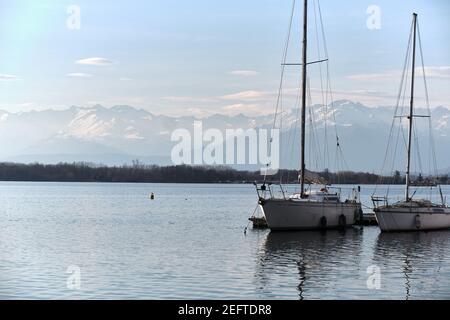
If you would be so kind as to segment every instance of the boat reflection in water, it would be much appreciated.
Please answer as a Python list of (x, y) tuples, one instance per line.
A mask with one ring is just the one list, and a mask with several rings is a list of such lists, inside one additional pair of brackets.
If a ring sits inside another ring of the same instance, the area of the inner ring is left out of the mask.
[(403, 293), (399, 292), (395, 299), (430, 299), (439, 298), (450, 299), (450, 270), (449, 266), (450, 260), (448, 247), (450, 247), (450, 231), (442, 231), (425, 233), (423, 232), (401, 233), (382, 233), (378, 237), (374, 252), (374, 261), (376, 261), (382, 272), (382, 277), (389, 281), (388, 286), (393, 287), (404, 288)]
[[(259, 250), (258, 256), (259, 262), (255, 276), (261, 291), (266, 295), (271, 292), (278, 292), (271, 298), (280, 298), (291, 299), (296, 296), (300, 299), (334, 299), (338, 293), (348, 297), (355, 293), (354, 289), (357, 284), (348, 285), (349, 281), (358, 277), (362, 251), (362, 230), (356, 228), (345, 231), (309, 232), (295, 232), (269, 233)], [(365, 280), (360, 283), (361, 290), (365, 285)]]
[[(370, 299), (392, 299), (396, 300), (423, 299), (450, 299), (450, 231), (442, 231), (426, 233), (417, 232), (413, 233), (380, 234), (378, 228), (369, 227), (364, 229), (354, 228), (344, 231), (268, 233), (258, 249), (254, 282), (261, 297), (273, 299), (305, 299), (309, 300), (322, 299), (349, 299), (353, 300)], [(380, 269), (381, 289), (369, 288), (370, 271), (374, 266)]]

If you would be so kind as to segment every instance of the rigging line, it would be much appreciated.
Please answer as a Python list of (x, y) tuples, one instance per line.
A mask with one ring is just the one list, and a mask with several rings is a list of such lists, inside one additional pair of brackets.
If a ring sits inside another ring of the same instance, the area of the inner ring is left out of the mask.
[(394, 132), (396, 120), (395, 115), (396, 117), (398, 111), (404, 84), (405, 80), (405, 76), (409, 59), (411, 47), (413, 28), (413, 22), (411, 25), (410, 32), (404, 64), (401, 81), (400, 84), (400, 88), (398, 93), (396, 105), (394, 113), (394, 117), (392, 121), (388, 139), (388, 144), (385, 153), (381, 171), (381, 175), (378, 179), (378, 181), (373, 193), (372, 196), (375, 196), (378, 189), (378, 185), (384, 182), (383, 173), (386, 167), (388, 160), (389, 153), (390, 147), (390, 142), (392, 138)]
[(312, 165), (314, 169), (315, 170), (319, 170), (319, 163), (318, 156), (316, 148), (316, 136), (315, 132), (316, 130), (315, 125), (314, 112), (312, 103), (312, 99), (310, 83), (310, 79), (308, 77), (308, 91), (307, 89), (308, 95), (309, 115), (310, 133), (309, 142), (310, 148), (309, 159), (310, 165)]
[[(323, 111), (324, 117), (324, 165), (329, 167), (330, 163), (329, 156), (328, 133), (328, 94), (327, 81), (324, 85), (324, 79), (322, 67), (320, 64), (319, 66), (320, 85), (321, 91), (322, 105), (324, 112)], [(319, 28), (318, 24), (319, 20), (317, 16), (318, 11), (317, 7), (319, 2), (318, 0), (314, 2), (314, 9), (315, 29), (315, 33), (317, 45), (317, 52), (319, 59), (322, 59), (322, 54), (320, 46), (319, 33)], [(325, 56), (324, 58), (328, 65), (328, 56)], [(327, 76), (328, 79), (328, 73)]]
[[(296, 133), (298, 126), (298, 121), (293, 121), (290, 126), (287, 143), (287, 147), (291, 146), (291, 156), (287, 159), (290, 159), (287, 164), (289, 167), (293, 165), (293, 156), (294, 150)], [(299, 104), (301, 93), (300, 85), (299, 84), (294, 106), (297, 111), (295, 119), (299, 119), (299, 111), (300, 111), (299, 107), (297, 107)], [(287, 177), (288, 182), (290, 178), (290, 174), (288, 170), (286, 177), (287, 175)], [(286, 119), (288, 116), (288, 114), (286, 114)]]
[[(335, 111), (334, 102), (333, 92), (331, 84), (330, 73), (330, 69), (328, 49), (327, 44), (325, 31), (320, 3), (320, 0), (317, 0), (317, 6), (319, 14), (320, 21), (322, 34), (322, 39), (324, 48), (325, 56), (327, 59), (326, 65), (327, 83), (327, 90), (329, 90), (329, 94), (331, 103), (332, 114), (334, 123), (336, 141), (344, 162), (346, 162), (343, 150), (341, 145), (339, 141), (339, 135), (337, 127), (336, 115)], [(328, 105), (328, 100), (324, 103)], [(328, 94), (327, 97), (328, 99)]]
[[(299, 83), (295, 104), (294, 105), (296, 109), (296, 115), (293, 122), (292, 121), (289, 140), (288, 142), (291, 147), (290, 163), (290, 167), (294, 165), (293, 157), (294, 153), (295, 139), (298, 135), (296, 134), (299, 126), (299, 121), (295, 121), (295, 119), (299, 119), (300, 113), (300, 108), (299, 103), (300, 105), (301, 91), (301, 87)], [(288, 180), (289, 182), (290, 175), (288, 171)]]
[[(319, 70), (321, 91), (322, 101), (324, 129), (324, 167), (330, 167), (329, 151), (328, 138), (328, 100), (327, 88), (323, 88), (328, 85), (326, 82), (324, 86), (322, 66), (319, 64)], [(320, 60), (321, 58), (320, 44), (319, 37), (319, 31), (318, 22), (320, 22), (321, 27), (322, 39), (324, 48), (325, 58), (328, 67), (328, 53), (326, 49), (326, 40), (324, 36), (324, 32), (323, 21), (321, 13), (320, 4), (319, 0), (314, 1), (314, 11), (315, 27), (316, 25), (315, 32), (317, 45), (317, 49)], [(319, 20), (317, 14), (317, 13), (319, 13)], [(328, 71), (327, 73), (327, 79), (328, 77)]]
[[(335, 156), (335, 166), (337, 171), (339, 172), (340, 170), (339, 158), (338, 153), (338, 149), (336, 149)], [(337, 178), (337, 183), (340, 184), (340, 176), (338, 173)]]
[(278, 94), (276, 106), (274, 124), (273, 126), (275, 129), (277, 120), (279, 105), (280, 107), (280, 100), (282, 99), (281, 94), (283, 90), (284, 77), (285, 69), (286, 71), (286, 67), (285, 65), (289, 48), (289, 43), (291, 38), (292, 24), (294, 19), (295, 9), (295, 4), (296, 0), (293, 0), (292, 3), (291, 17), (289, 21), (288, 34), (287, 32), (286, 42), (284, 46), (283, 56), (282, 58), (281, 75), (280, 84), (278, 90)]
[[(407, 89), (409, 89), (409, 85), (408, 81), (409, 73), (410, 69), (408, 68), (405, 70), (407, 71), (405, 77), (405, 85), (402, 96), (401, 109), (401, 115), (405, 115), (404, 114), (409, 116), (409, 108), (406, 104), (405, 101), (407, 97), (406, 92)], [(406, 136), (405, 127), (401, 126), (403, 140), (405, 149), (409, 148), (408, 147), (408, 140)], [(408, 64), (408, 67), (411, 62), (412, 56), (411, 58), (411, 53), (408, 57), (407, 66)], [(405, 117), (401, 117), (400, 119), (400, 123), (402, 123), (402, 120), (406, 118)]]
[(310, 107), (312, 118), (312, 134), (313, 144), (315, 151), (314, 153), (314, 157), (316, 164), (318, 170), (323, 167), (325, 166), (322, 158), (322, 152), (320, 146), (320, 144), (317, 132), (317, 128), (316, 123), (317, 125), (316, 113), (315, 109), (318, 108), (320, 113), (320, 105), (316, 106), (316, 107), (312, 105), (312, 102), (310, 101), (311, 105), (311, 109)]
[(283, 57), (282, 56), (281, 76), (280, 83), (278, 93), (274, 123), (274, 127), (275, 129), (276, 125), (278, 110), (281, 98), (282, 98), (281, 95), (284, 81), (285, 65), (284, 65), (287, 59), (287, 57), (289, 46), (292, 28), (293, 20), (295, 12), (295, 8), (296, 0), (293, 0), (292, 11), (291, 9), (291, 14), (286, 41), (284, 48)]
[(388, 186), (386, 192), (386, 197), (388, 196), (390, 191), (390, 187), (391, 183), (393, 183), (395, 178), (391, 176), (394, 171), (394, 169), (397, 153), (400, 138), (401, 126), (402, 128), (401, 124), (398, 129), (397, 134), (396, 141), (394, 147), (392, 159), (392, 164), (390, 172), (390, 176), (387, 176), (385, 181), (387, 182)]
[(414, 125), (413, 130), (415, 145), (416, 153), (418, 164), (419, 172), (423, 174), (424, 173), (423, 171), (422, 160), (420, 151), (419, 136), (418, 136), (416, 126), (415, 127)]
[[(402, 121), (404, 117), (399, 118), (399, 124), (396, 138), (395, 147), (393, 151), (392, 163), (388, 170), (390, 174), (385, 181), (388, 182), (388, 186), (387, 190), (386, 197), (389, 195), (390, 189), (390, 184), (394, 182), (392, 175), (394, 171), (397, 155), (397, 151), (399, 147), (400, 135), (403, 139), (404, 147), (407, 148), (407, 143), (404, 129)], [(410, 51), (408, 51), (407, 58), (404, 71), (404, 82), (401, 83), (405, 85), (401, 87), (400, 96), (398, 106), (400, 109), (400, 113), (402, 116), (405, 109), (406, 89), (408, 86), (409, 65), (411, 60), (411, 56)], [(397, 116), (398, 109), (395, 114)]]
[[(293, 156), (295, 143), (296, 132), (298, 128), (298, 121), (292, 121), (288, 132), (287, 147), (291, 146), (291, 156), (287, 159), (290, 159), (287, 164), (289, 167), (293, 165), (293, 160), (292, 162)], [(297, 111), (295, 119), (299, 119), (299, 111), (300, 111), (299, 107), (297, 107), (299, 104), (301, 94), (301, 90), (299, 85), (298, 90), (296, 97), (296, 100), (294, 106), (295, 106)], [(286, 177), (288, 182), (290, 178), (290, 174), (288, 170)], [(288, 118), (288, 114), (286, 113), (285, 117)], [(281, 173), (281, 176), (284, 177), (284, 173)]]
[[(283, 136), (284, 138), (283, 131), (283, 119), (284, 115), (283, 94), (283, 89), (281, 89), (280, 111), (280, 143), (279, 150), (280, 154), (283, 154)], [(283, 181), (283, 170), (280, 174), (280, 185), (282, 185)], [(280, 162), (280, 166), (282, 169), (283, 164), (282, 165), (282, 159)]]
[(313, 166), (313, 160), (312, 162), (313, 152), (313, 145), (312, 147), (313, 140), (312, 142), (313, 132), (312, 114), (311, 97), (311, 93), (309, 89), (310, 84), (308, 81), (308, 105), (311, 105), (308, 109), (309, 121), (309, 130), (308, 149), (308, 160), (309, 166), (312, 170), (316, 170), (315, 166)]
[[(428, 85), (426, 77), (423, 50), (421, 37), (420, 26), (419, 22), (417, 20), (418, 39), (420, 51), (422, 71), (424, 84), (425, 93), (427, 109), (429, 118), (428, 120), (429, 122), (430, 147), (430, 148), (432, 152), (434, 171), (436, 177), (438, 176), (437, 161), (436, 153), (434, 136), (433, 131), (431, 113), (431, 109), (430, 105), (429, 96)], [(430, 170), (431, 172), (431, 167)]]
[[(316, 9), (317, 1), (314, 1), (314, 7), (313, 5), (314, 11), (315, 33), (317, 48), (318, 60), (321, 60), (322, 58), (321, 54), (319, 37), (318, 26), (317, 11)], [(322, 105), (325, 105), (324, 86), (323, 79), (322, 68), (321, 64), (318, 65), (319, 69), (320, 81), (321, 91), (322, 101)], [(328, 56), (324, 58), (328, 59)]]
[[(406, 82), (406, 83), (403, 94), (402, 107), (402, 114), (407, 109), (405, 104), (406, 96), (406, 91), (408, 86), (408, 82)], [(403, 129), (405, 129), (402, 124), (401, 128), (402, 130), (402, 135), (405, 149), (409, 148), (408, 147), (408, 143), (405, 130)], [(402, 119), (404, 119), (405, 118), (400, 118), (400, 123), (402, 123)], [(408, 77), (409, 73), (409, 71), (408, 70), (406, 77)]]
[[(290, 19), (288, 27), (287, 37), (286, 40), (282, 59), (281, 74), (277, 100), (273, 124), (273, 130), (276, 128), (277, 119), (280, 101), (281, 99), (283, 85), (284, 81), (285, 67), (286, 60), (289, 47), (290, 40), (295, 9), (296, 0), (293, 0)], [(272, 131), (269, 147), (272, 152), (273, 133)], [(268, 170), (266, 170), (264, 178), (265, 183), (267, 179)], [(268, 169), (270, 164), (267, 164)]]
[(315, 115), (315, 108), (312, 104), (310, 108), (311, 122), (311, 134), (312, 144), (314, 149), (313, 156), (317, 169), (321, 168), (322, 167), (321, 158), (321, 152), (320, 145), (316, 132), (317, 131), (316, 124), (317, 123)]
[[(320, 4), (320, 0), (317, 0), (317, 6), (319, 14), (319, 19), (321, 27), (322, 39), (324, 49), (324, 53), (327, 60), (326, 63), (327, 84), (327, 90), (329, 90), (331, 101), (332, 102), (333, 101), (332, 94), (331, 83), (329, 73), (330, 75), (329, 68), (329, 56), (326, 37), (321, 8)], [(325, 104), (328, 105), (328, 101), (325, 101)], [(328, 97), (329, 96), (325, 97), (328, 98)]]

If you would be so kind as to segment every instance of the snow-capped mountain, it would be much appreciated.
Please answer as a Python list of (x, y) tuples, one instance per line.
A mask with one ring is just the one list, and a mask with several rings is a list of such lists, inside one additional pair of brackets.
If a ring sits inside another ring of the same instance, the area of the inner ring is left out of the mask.
[[(192, 116), (174, 117), (153, 114), (147, 111), (128, 106), (116, 106), (108, 108), (99, 105), (89, 108), (74, 107), (64, 110), (52, 110), (11, 113), (0, 110), (0, 161), (35, 162), (44, 162), (48, 163), (82, 161), (110, 164), (130, 163), (134, 158), (144, 162), (163, 165), (171, 164), (170, 156), (172, 148), (177, 143), (171, 141), (171, 133), (177, 129), (186, 129), (192, 132), (194, 121), (200, 120)], [(330, 165), (334, 162), (335, 131), (336, 127), (348, 166), (352, 170), (379, 171), (383, 160), (394, 111), (392, 107), (369, 108), (361, 104), (348, 101), (338, 101), (332, 106), (311, 108), (309, 123), (313, 123), (317, 137), (323, 137), (326, 128), (329, 138)], [(243, 115), (231, 116), (218, 114), (201, 119), (204, 130), (214, 128), (223, 132), (227, 129), (271, 128), (273, 124), (273, 116), (262, 116), (252, 117)], [(443, 107), (432, 108), (432, 124), (437, 152), (439, 168), (450, 167), (450, 109)], [(298, 109), (291, 109), (283, 115), (283, 137), (282, 150), (283, 166), (295, 167), (298, 162)], [(417, 136), (421, 137), (428, 125), (417, 125)], [(426, 110), (418, 108), (416, 114), (426, 114)], [(317, 148), (324, 152), (323, 143)]]

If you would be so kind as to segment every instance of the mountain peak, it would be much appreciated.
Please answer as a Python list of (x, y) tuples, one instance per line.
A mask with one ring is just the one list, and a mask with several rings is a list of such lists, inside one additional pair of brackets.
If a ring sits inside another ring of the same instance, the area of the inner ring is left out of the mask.
[(353, 107), (363, 108), (367, 108), (366, 106), (359, 102), (356, 102), (348, 100), (342, 99), (344, 100), (338, 100), (333, 103), (329, 104), (332, 105), (334, 105), (336, 107), (348, 107), (355, 108)]

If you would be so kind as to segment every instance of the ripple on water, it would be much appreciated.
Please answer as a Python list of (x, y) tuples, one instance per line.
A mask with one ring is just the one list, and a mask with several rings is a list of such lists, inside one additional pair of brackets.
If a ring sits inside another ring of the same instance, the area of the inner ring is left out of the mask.
[[(247, 218), (254, 209), (256, 201), (253, 187), (242, 185), (187, 185), (131, 184), (88, 184), (0, 183), (0, 208), (4, 219), (0, 219), (0, 298), (9, 299), (377, 299), (450, 299), (450, 232), (411, 233), (403, 234), (380, 234), (378, 228), (350, 229), (345, 232), (332, 231), (326, 232), (274, 233), (250, 230), (245, 237), (243, 232)], [(67, 289), (67, 268), (72, 265), (79, 266), (81, 271), (81, 291)], [(367, 268), (374, 265), (381, 269), (381, 289), (373, 291), (367, 288)], [(372, 187), (363, 187), (363, 199), (369, 199)], [(157, 201), (148, 201), (148, 192), (156, 192)]]

